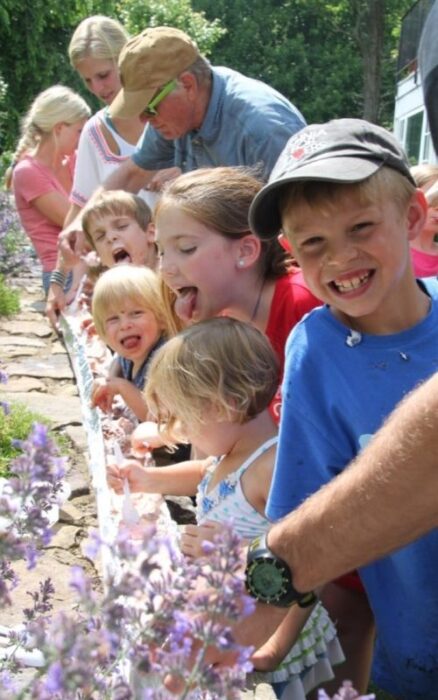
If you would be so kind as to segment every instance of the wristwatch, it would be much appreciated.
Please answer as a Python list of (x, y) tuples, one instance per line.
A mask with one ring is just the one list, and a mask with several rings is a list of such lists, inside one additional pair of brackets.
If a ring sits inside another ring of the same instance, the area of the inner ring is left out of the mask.
[(280, 607), (289, 607), (295, 603), (302, 607), (307, 607), (314, 604), (317, 599), (313, 592), (299, 593), (294, 587), (292, 581), (292, 575), (289, 567), (285, 561), (275, 555), (269, 548), (267, 544), (267, 535), (263, 534), (252, 541), (248, 548), (246, 572), (246, 588), (251, 595), (260, 601)]

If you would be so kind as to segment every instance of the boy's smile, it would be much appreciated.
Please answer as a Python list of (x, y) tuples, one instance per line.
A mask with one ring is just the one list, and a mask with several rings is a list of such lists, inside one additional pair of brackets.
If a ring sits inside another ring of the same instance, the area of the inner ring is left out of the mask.
[(344, 279), (342, 276), (338, 278), (331, 283), (338, 292), (344, 295), (347, 294), (352, 295), (357, 291), (362, 292), (364, 287), (371, 279), (373, 272), (369, 270), (368, 271), (356, 272), (354, 277), (348, 276)]
[(305, 202), (298, 203), (283, 215), (283, 228), (290, 241), (307, 283), (312, 292), (330, 306), (334, 314), (344, 323), (362, 332), (375, 333), (389, 333), (403, 330), (417, 320), (418, 291), (411, 267), (409, 251), (409, 240), (421, 227), (424, 216), (424, 209), (414, 196), (405, 214), (395, 202), (385, 201), (364, 205), (359, 202), (357, 195), (350, 196), (343, 195), (341, 199), (325, 208), (313, 208)]

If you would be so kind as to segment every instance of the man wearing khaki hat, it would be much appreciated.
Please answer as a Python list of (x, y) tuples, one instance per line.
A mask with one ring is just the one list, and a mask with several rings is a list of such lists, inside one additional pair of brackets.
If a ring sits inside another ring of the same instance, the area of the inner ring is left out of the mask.
[(154, 176), (154, 171), (176, 166), (184, 172), (201, 167), (212, 167), (222, 165), (259, 165), (262, 176), (267, 177), (288, 138), (305, 125), (302, 115), (287, 99), (266, 84), (246, 77), (231, 69), (211, 66), (188, 35), (177, 29), (169, 27), (148, 28), (129, 41), (122, 51), (119, 60), (119, 67), (123, 88), (110, 106), (112, 116), (122, 117), (142, 116), (147, 127), (136, 151), (104, 184), (108, 189), (121, 188), (136, 191), (145, 185), (158, 190), (161, 184)]

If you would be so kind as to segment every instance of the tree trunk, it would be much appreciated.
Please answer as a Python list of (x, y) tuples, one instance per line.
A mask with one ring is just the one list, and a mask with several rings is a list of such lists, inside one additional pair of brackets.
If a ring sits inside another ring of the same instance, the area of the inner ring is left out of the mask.
[(378, 121), (381, 91), (381, 68), (383, 45), (385, 6), (385, 0), (353, 0), (352, 4), (356, 14), (356, 38), (362, 58), (363, 68), (363, 118), (374, 123)]

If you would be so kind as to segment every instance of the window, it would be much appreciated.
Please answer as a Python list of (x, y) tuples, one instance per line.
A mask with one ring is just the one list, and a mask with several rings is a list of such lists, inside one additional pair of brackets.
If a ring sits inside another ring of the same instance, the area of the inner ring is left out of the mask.
[(425, 111), (422, 110), (407, 118), (407, 123), (405, 131), (405, 148), (409, 161), (413, 164), (417, 164), (420, 160), (422, 155), (420, 151), (421, 147), (424, 112)]

